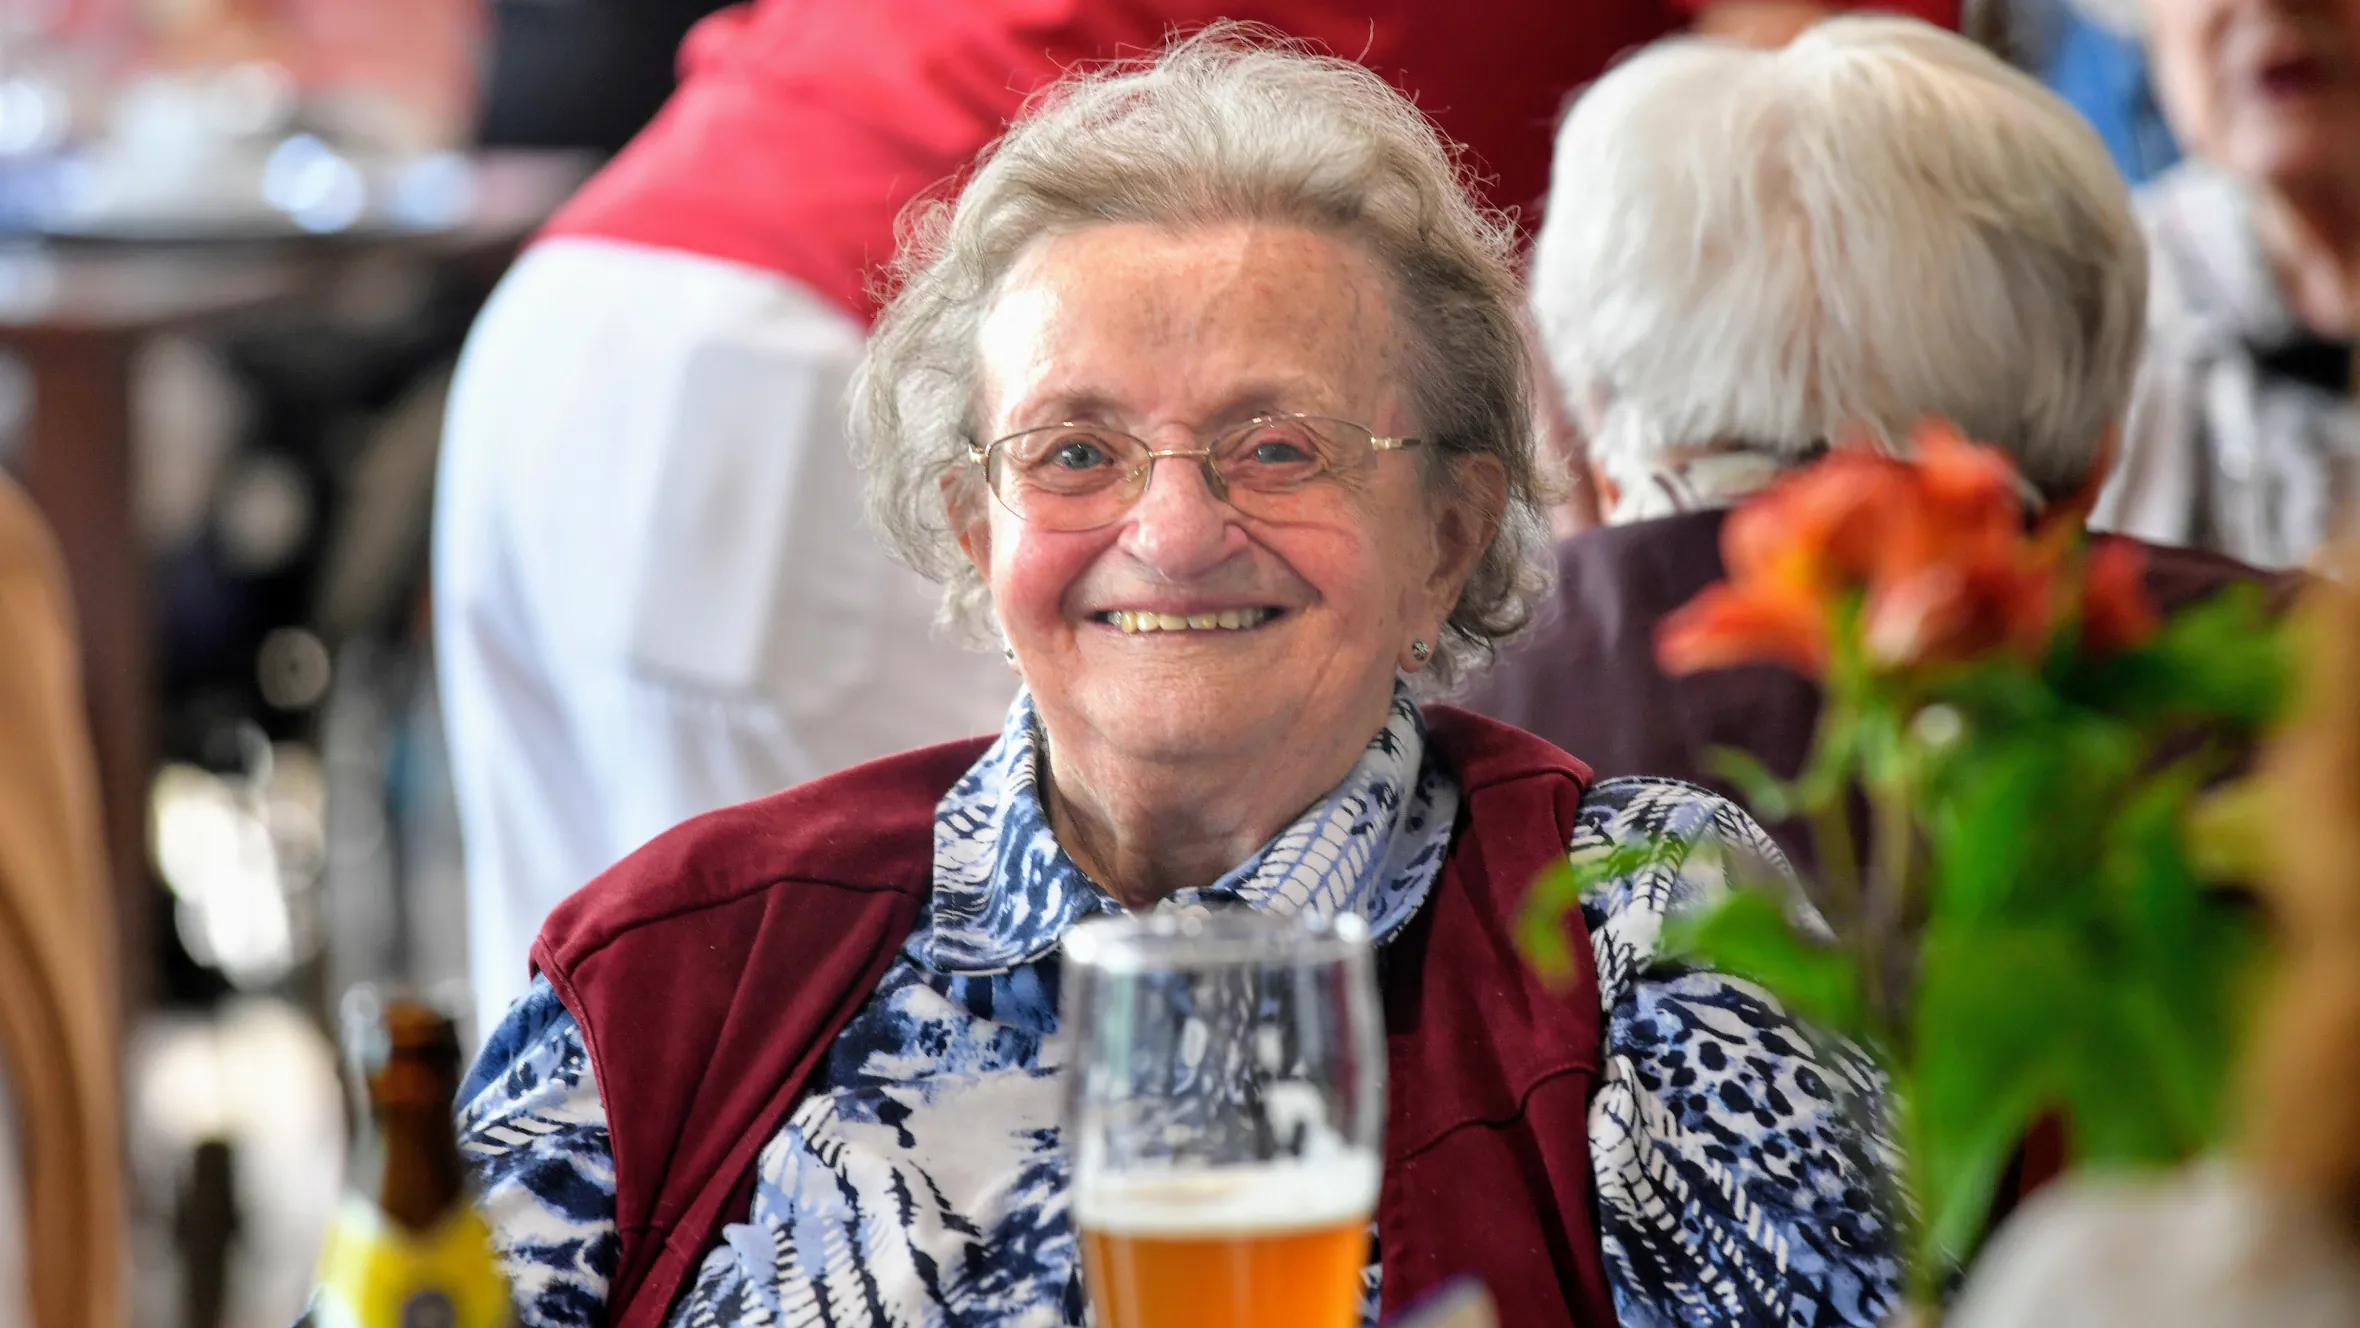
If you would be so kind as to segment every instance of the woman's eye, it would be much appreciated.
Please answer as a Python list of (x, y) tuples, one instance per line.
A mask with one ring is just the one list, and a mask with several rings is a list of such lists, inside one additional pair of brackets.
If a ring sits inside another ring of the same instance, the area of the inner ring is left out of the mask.
[(1318, 442), (1301, 427), (1281, 422), (1265, 422), (1246, 432), (1231, 455), (1250, 465), (1292, 471), (1300, 471), (1319, 464), (1321, 452)]
[(1079, 470), (1095, 468), (1109, 464), (1111, 460), (1109, 449), (1099, 440), (1080, 435), (1073, 435), (1060, 440), (1051, 446), (1040, 464), (1066, 470)]
[(1314, 459), (1312, 452), (1298, 440), (1285, 437), (1267, 437), (1254, 443), (1248, 455), (1253, 462), (1264, 465), (1283, 466), (1301, 465)]

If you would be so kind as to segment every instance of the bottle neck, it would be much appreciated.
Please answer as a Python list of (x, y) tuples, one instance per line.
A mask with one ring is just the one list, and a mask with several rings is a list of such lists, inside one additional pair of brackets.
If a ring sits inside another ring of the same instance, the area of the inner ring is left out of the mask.
[(362, 1174), (368, 1183), (367, 1190), (390, 1219), (412, 1231), (423, 1232), (433, 1227), (464, 1200), (465, 1165), (456, 1143), (453, 1123), (446, 1112), (405, 1107), (380, 1109), (375, 1120), (374, 1158)]

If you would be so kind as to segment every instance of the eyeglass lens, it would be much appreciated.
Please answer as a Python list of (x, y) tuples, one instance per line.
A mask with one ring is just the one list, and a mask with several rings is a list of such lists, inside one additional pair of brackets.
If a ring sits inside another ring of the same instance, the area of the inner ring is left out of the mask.
[(1022, 432), (996, 444), (989, 455), (986, 478), (1003, 503), (1023, 518), (1067, 528), (1084, 528), (1114, 520), (1144, 492), (1156, 459), (1195, 459), (1205, 466), (1213, 494), (1235, 505), (1256, 506), (1255, 499), (1291, 494), (1325, 474), (1348, 472), (1374, 458), (1367, 431), (1342, 421), (1272, 418), (1253, 421), (1214, 440), (1209, 448), (1157, 451), (1132, 435), (1097, 426), (1063, 425)]

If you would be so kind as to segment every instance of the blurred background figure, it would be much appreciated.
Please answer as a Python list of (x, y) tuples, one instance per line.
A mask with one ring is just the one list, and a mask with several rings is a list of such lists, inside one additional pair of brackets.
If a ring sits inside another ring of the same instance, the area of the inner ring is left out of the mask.
[(0, 855), (0, 1324), (8, 1328), (117, 1328), (125, 1315), (119, 1271), (124, 1258), (119, 1069), (111, 936), (93, 759), (83, 717), (77, 654), (62, 565), (56, 546), (23, 491), (0, 475), (0, 675)]
[(2140, 0), (2028, 0), (2010, 7), (2012, 21), (2008, 54), (2083, 114), (2100, 135), (2127, 180), (2136, 186), (2171, 166), (2179, 160), (2180, 150), (2155, 96), (2145, 44), (2146, 17)]
[[(1079, 4), (1046, 21), (1022, 4), (941, 0), (829, 5), (772, 1), (724, 11), (693, 32), (682, 54), (683, 86), (650, 127), (575, 198), (510, 274), (469, 338), (445, 435), (436, 537), (437, 645), (466, 841), (472, 978), (485, 1028), (525, 989), (528, 946), (556, 901), (673, 822), (896, 750), (995, 728), (1015, 685), (992, 642), (979, 652), (938, 632), (930, 587), (889, 560), (864, 526), (842, 434), (842, 397), (906, 203), (959, 170), (1039, 85), (1072, 63), (1152, 50), (1169, 30), (1223, 17), (1260, 22), (1360, 60), (1415, 94), (1507, 207), (1531, 203), (1545, 183), (1548, 128), (1562, 100), (1626, 49), (1672, 31), (1692, 15), (1664, 3), (1568, 5), (1516, 0), (1451, 11), (1324, 2)], [(1695, 15), (1698, 23), (1773, 44), (1819, 13), (1815, 7), (1748, 0)]]
[[(1559, 543), (1556, 604), (1469, 689), (1468, 705), (1546, 736), (1608, 776), (1654, 770), (1709, 783), (1704, 758), (1716, 746), (1747, 749), (1790, 778), (1808, 749), (1819, 705), (1813, 684), (1789, 671), (1760, 666), (1667, 678), (1654, 663), (1656, 624), (1724, 574), (1720, 544), (1726, 509), (1861, 428), (1895, 445), (1922, 419), (1939, 416), (2008, 451), (2044, 500), (2067, 500), (2088, 483), (2125, 410), (2139, 344), (2147, 275), (2128, 191), (2090, 127), (2032, 79), (1960, 37), (1900, 18), (1833, 19), (1772, 54), (1701, 43), (1664, 43), (1619, 66), (1577, 102), (1558, 136), (1552, 192), (1536, 242), (1529, 295), (1542, 352), (1587, 449), (1607, 523)], [(2245, 573), (2224, 559), (2159, 550), (2149, 559), (2152, 588), (2172, 606)], [(1780, 841), (1807, 861), (1802, 836), (1783, 826)]]
[(2192, 159), (2152, 183), (2141, 202), (2154, 271), (2146, 362), (2118, 465), (2094, 519), (2101, 525), (2158, 541), (2205, 546), (2268, 567), (2306, 563), (2360, 498), (2360, 415), (2350, 401), (2355, 313), (2360, 307), (2360, 3), (2341, 0), (2149, 0), (2152, 51), (2162, 103)]
[(2131, 184), (2143, 184), (2181, 160), (2181, 147), (2156, 100), (2145, 39), (2149, 19), (2139, 0), (2042, 0), (2032, 7), (2039, 16), (2026, 51), (2028, 68), (2090, 122)]

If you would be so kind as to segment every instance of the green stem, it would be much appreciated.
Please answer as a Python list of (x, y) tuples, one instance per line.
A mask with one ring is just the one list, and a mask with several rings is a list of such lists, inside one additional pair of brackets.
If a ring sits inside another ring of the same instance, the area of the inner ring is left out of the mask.
[(1936, 1200), (1927, 1173), (1927, 1147), (1914, 1097), (1903, 1086), (1914, 1082), (1896, 1073), (1891, 1081), (1898, 1100), (1898, 1127), (1903, 1147), (1909, 1195), (1896, 1197), (1895, 1211), (1903, 1224), (1901, 1248), (1907, 1260), (1903, 1292), (1913, 1328), (1934, 1328), (1942, 1315), (1941, 1276), (1943, 1265), (1932, 1235), (1931, 1211)]
[(1887, 1042), (1906, 1063), (1908, 1043), (1906, 1038), (1908, 957), (1901, 952), (1908, 939), (1904, 934), (1915, 892), (1912, 869), (1915, 859), (1913, 836), (1915, 827), (1908, 780), (1898, 778), (1868, 790), (1872, 822), (1873, 863), (1867, 889), (1862, 934), (1871, 1010)]
[(1850, 809), (1851, 780), (1832, 780), (1833, 792), (1818, 791), (1805, 805), (1815, 848), (1819, 856), (1824, 898), (1828, 908), (1828, 921), (1840, 944), (1860, 954), (1863, 887)]
[[(1899, 1097), (1901, 1133), (1914, 1208), (1903, 1203), (1908, 1261), (1906, 1292), (1915, 1328), (1933, 1328), (1940, 1318), (1943, 1261), (1934, 1241), (1932, 1216), (1943, 1202), (1926, 1170), (1930, 1153), (1915, 1099), (1917, 1059), (1913, 1033), (1914, 981), (1918, 970), (1920, 874), (1927, 864), (1919, 845), (1917, 808), (1921, 770), (1904, 723), (1896, 719), (1865, 764), (1873, 775), (1865, 789), (1871, 817), (1872, 843), (1862, 950), (1864, 978), (1869, 987), (1870, 1016), (1889, 1055), (1892, 1089)], [(1915, 708), (1906, 698), (1894, 698), (1894, 715), (1910, 715)]]
[(1850, 805), (1859, 777), (1859, 720), (1858, 673), (1840, 661), (1831, 669), (1807, 764), (1790, 787), (1796, 804), (1805, 812), (1819, 859), (1821, 890), (1828, 922), (1842, 948), (1859, 954), (1864, 887)]

